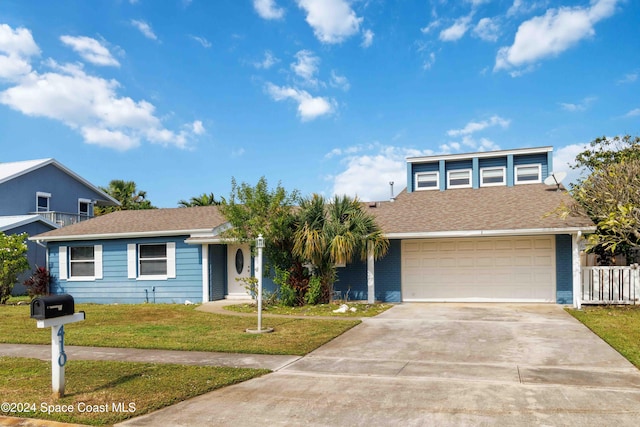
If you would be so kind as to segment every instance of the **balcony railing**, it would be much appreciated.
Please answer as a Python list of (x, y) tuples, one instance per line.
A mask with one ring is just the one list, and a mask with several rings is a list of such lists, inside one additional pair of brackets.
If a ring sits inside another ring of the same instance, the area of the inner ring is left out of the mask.
[(74, 224), (92, 218), (87, 215), (68, 213), (52, 211), (47, 212), (32, 212), (32, 214), (36, 214), (42, 216), (46, 219), (62, 227)]
[(632, 266), (598, 267), (584, 267), (582, 271), (582, 304), (639, 304), (640, 292), (640, 271), (636, 265)]

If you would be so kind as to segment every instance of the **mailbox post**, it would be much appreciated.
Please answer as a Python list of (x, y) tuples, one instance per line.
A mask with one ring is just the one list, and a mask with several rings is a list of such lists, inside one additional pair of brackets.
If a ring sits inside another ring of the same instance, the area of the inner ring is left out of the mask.
[(85, 320), (85, 312), (75, 313), (75, 309), (73, 296), (66, 294), (33, 298), (31, 305), (31, 318), (36, 319), (38, 328), (42, 328), (51, 327), (51, 342), (52, 390), (54, 398), (59, 398), (64, 396), (65, 386), (65, 371), (64, 367), (67, 361), (67, 357), (64, 351), (64, 324), (73, 323)]

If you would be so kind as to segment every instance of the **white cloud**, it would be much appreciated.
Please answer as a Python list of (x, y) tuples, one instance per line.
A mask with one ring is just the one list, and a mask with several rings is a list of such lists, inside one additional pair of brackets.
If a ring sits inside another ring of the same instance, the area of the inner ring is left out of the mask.
[(590, 7), (563, 7), (556, 9), (550, 9), (542, 16), (538, 16), (522, 23), (516, 33), (513, 45), (500, 48), (496, 57), (494, 71), (503, 69), (508, 70), (515, 68), (528, 66), (548, 57), (556, 56), (575, 45), (580, 41), (595, 34), (594, 25), (601, 20), (610, 16), (614, 13), (617, 0), (596, 0), (591, 2)]
[(258, 62), (254, 62), (253, 64), (255, 68), (260, 69), (268, 69), (270, 68), (278, 62), (279, 62), (279, 59), (275, 57), (271, 51), (267, 50), (268, 51), (265, 51), (263, 60)]
[(314, 77), (318, 72), (318, 66), (320, 62), (320, 58), (316, 56), (310, 50), (300, 50), (295, 55), (297, 61), (289, 65), (295, 74), (303, 79), (303, 83), (314, 87), (318, 85), (318, 80)]
[(431, 32), (431, 30), (432, 30), (440, 26), (441, 25), (441, 21), (438, 19), (436, 19), (428, 24), (428, 25), (420, 29), (423, 34), (427, 34)]
[(362, 47), (367, 48), (371, 46), (373, 42), (374, 34), (371, 30), (368, 29), (363, 32), (363, 39), (361, 45)]
[(297, 0), (298, 6), (307, 12), (306, 22), (313, 28), (316, 38), (323, 43), (333, 44), (340, 43), (351, 36), (359, 32), (360, 25), (363, 19), (357, 16), (345, 0)]
[(199, 43), (205, 48), (210, 48), (212, 45), (206, 38), (198, 36), (192, 35), (190, 35), (191, 38)]
[(95, 65), (106, 66), (114, 66), (119, 67), (120, 63), (112, 56), (110, 52), (102, 43), (95, 39), (84, 36), (75, 36), (64, 35), (59, 38), (64, 44), (72, 48), (76, 52), (85, 60)]
[(553, 172), (564, 172), (568, 175), (562, 182), (567, 188), (570, 183), (576, 183), (583, 173), (587, 173), (585, 169), (572, 169), (571, 166), (575, 164), (576, 156), (587, 148), (586, 144), (571, 144), (553, 151)]
[(632, 117), (636, 117), (640, 116), (640, 108), (635, 108), (637, 109), (634, 109), (625, 114), (625, 117), (629, 118)]
[(435, 53), (433, 52), (431, 52), (428, 57), (428, 59), (423, 62), (423, 67), (421, 67), (425, 70), (431, 69), (431, 68), (435, 62)]
[(637, 81), (639, 73), (638, 72), (635, 72), (631, 73), (625, 74), (625, 76), (616, 83), (620, 83), (619, 84), (633, 83)]
[(275, 20), (283, 18), (285, 12), (283, 8), (277, 6), (274, 0), (254, 0), (253, 5), (256, 12), (264, 19), (271, 20)]
[(345, 76), (341, 76), (337, 74), (333, 69), (331, 72), (331, 78), (330, 85), (337, 88), (341, 89), (346, 92), (350, 89), (350, 84), (348, 80)]
[[(155, 106), (144, 100), (136, 101), (129, 97), (119, 95), (120, 84), (115, 80), (109, 80), (86, 73), (81, 64), (59, 64), (51, 58), (43, 62), (48, 71), (43, 72), (32, 70), (28, 58), (23, 58), (30, 71), (25, 74), (14, 74), (12, 86), (0, 92), (0, 103), (26, 115), (36, 117), (44, 117), (61, 122), (82, 135), (86, 143), (95, 144), (120, 150), (126, 150), (139, 145), (142, 140), (185, 148), (191, 138), (204, 132), (204, 128), (199, 120), (177, 132), (166, 129), (155, 113)], [(33, 55), (40, 52), (27, 30), (20, 33), (27, 34), (31, 42), (20, 47), (15, 44), (9, 45), (6, 41), (6, 34), (0, 35), (0, 52), (18, 52), (25, 55)], [(8, 57), (0, 56), (0, 70), (4, 69), (1, 65)], [(12, 34), (19, 34), (9, 28)], [(7, 30), (0, 27), (0, 32)]]
[(455, 21), (451, 26), (441, 31), (438, 38), (442, 41), (456, 41), (463, 37), (469, 28), (469, 26), (471, 19), (471, 14), (457, 19)]
[(577, 103), (559, 103), (562, 108), (567, 111), (572, 112), (584, 111), (598, 98), (594, 97), (585, 97), (581, 102)]
[(152, 40), (157, 40), (157, 36), (156, 35), (153, 31), (150, 25), (144, 21), (140, 20), (133, 20), (133, 18), (130, 22), (133, 26), (137, 28), (144, 36)]
[(328, 153), (324, 158), (337, 157), (342, 157), (339, 164), (343, 165), (343, 170), (330, 178), (332, 182), (332, 193), (336, 195), (343, 195), (356, 196), (365, 201), (388, 200), (390, 196), (390, 187), (389, 182), (394, 182), (394, 195), (398, 195), (406, 185), (406, 157), (430, 155), (435, 154), (430, 150), (418, 150), (392, 146), (384, 146), (378, 143), (365, 145), (361, 145), (345, 148), (337, 148)]
[(18, 28), (14, 30), (9, 26), (5, 24), (0, 24), (0, 79), (10, 81), (16, 81), (30, 73), (32, 69), (30, 62), (30, 57), (40, 55), (40, 50), (34, 40), (30, 31), (25, 28)]
[(468, 123), (461, 129), (454, 129), (447, 131), (447, 135), (452, 136), (459, 136), (470, 135), (474, 133), (485, 129), (489, 127), (498, 126), (504, 128), (508, 127), (511, 121), (496, 115), (494, 115), (487, 120), (476, 122), (472, 121)]
[(277, 86), (271, 83), (267, 83), (265, 89), (270, 96), (276, 101), (280, 101), (290, 99), (298, 102), (298, 114), (302, 121), (309, 121), (324, 115), (328, 115), (332, 114), (335, 108), (335, 101), (322, 97), (314, 97), (306, 91), (290, 87), (283, 87)]
[(201, 120), (196, 120), (190, 126), (191, 128), (191, 132), (196, 135), (200, 135), (204, 134), (206, 131)]
[(500, 27), (496, 19), (488, 18), (482, 18), (477, 24), (473, 30), (473, 34), (483, 40), (493, 42), (497, 41), (500, 31)]

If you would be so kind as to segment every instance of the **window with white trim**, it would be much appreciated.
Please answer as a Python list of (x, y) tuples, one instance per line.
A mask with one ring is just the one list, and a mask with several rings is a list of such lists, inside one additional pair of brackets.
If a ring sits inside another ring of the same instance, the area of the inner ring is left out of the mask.
[(69, 255), (70, 277), (95, 277), (95, 254), (93, 246), (82, 246), (80, 247), (69, 247)]
[(541, 164), (535, 164), (533, 165), (521, 165), (515, 167), (515, 184), (525, 184), (538, 183), (542, 182), (541, 175)]
[(87, 245), (85, 246), (60, 246), (58, 250), (59, 264), (59, 278), (62, 280), (77, 281), (103, 279), (102, 252), (102, 245)]
[(439, 174), (438, 170), (433, 172), (422, 172), (416, 173), (415, 177), (416, 183), (416, 190), (435, 190), (439, 189)]
[(165, 276), (167, 273), (167, 251), (166, 244), (149, 244), (139, 245), (138, 250), (138, 254), (139, 266), (138, 270), (140, 276)]
[(49, 212), (50, 210), (50, 203), (51, 194), (49, 193), (41, 192), (37, 192), (36, 195), (36, 212)]
[(480, 187), (497, 186), (502, 186), (506, 184), (506, 167), (490, 167), (486, 168), (480, 168)]
[(471, 177), (472, 173), (471, 169), (464, 169), (462, 170), (451, 170), (447, 172), (447, 188), (471, 188), (472, 184)]
[(81, 216), (85, 217), (89, 217), (90, 215), (90, 210), (91, 200), (87, 199), (81, 199), (83, 198), (79, 199), (78, 200), (78, 214)]
[(127, 248), (128, 268), (128, 278), (132, 278), (140, 280), (163, 280), (176, 277), (175, 250), (176, 246), (175, 242), (168, 242), (164, 243), (128, 244)]

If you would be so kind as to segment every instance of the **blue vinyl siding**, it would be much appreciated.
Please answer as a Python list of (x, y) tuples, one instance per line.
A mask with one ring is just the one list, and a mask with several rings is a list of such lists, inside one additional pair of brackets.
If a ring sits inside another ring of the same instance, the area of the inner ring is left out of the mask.
[(402, 302), (401, 287), (401, 240), (390, 240), (390, 245), (389, 250), (386, 256), (375, 263), (375, 299), (384, 302)]
[(472, 160), (470, 159), (468, 160), (454, 161), (450, 161), (446, 162), (445, 166), (445, 170), (447, 171), (456, 170), (468, 169), (472, 169)]
[(367, 300), (368, 296), (367, 269), (367, 263), (359, 260), (349, 264), (345, 267), (341, 267), (337, 268), (338, 277), (334, 285), (334, 291), (341, 291), (344, 299), (348, 295), (349, 300)]
[[(77, 302), (109, 303), (141, 303), (145, 302), (168, 303), (183, 303), (187, 300), (194, 302), (202, 302), (202, 262), (201, 245), (188, 245), (183, 242), (187, 236), (182, 237), (86, 241), (64, 242), (49, 243), (49, 268), (56, 278), (55, 284), (52, 288), (52, 293), (70, 293)], [(131, 243), (141, 244), (148, 243), (167, 243), (176, 242), (176, 277), (163, 280), (140, 280), (128, 278), (127, 245)], [(97, 244), (102, 245), (103, 253), (102, 261), (103, 267), (103, 279), (84, 281), (59, 280), (59, 246), (85, 246)]]
[(573, 304), (573, 285), (572, 262), (572, 239), (570, 235), (556, 235), (556, 302), (560, 304)]
[[(385, 257), (375, 262), (375, 267), (374, 271), (375, 279), (375, 300), (385, 302), (401, 302), (401, 240), (391, 240), (389, 251)], [(338, 279), (334, 286), (334, 290), (341, 291), (343, 296), (348, 293), (350, 300), (368, 300), (367, 267), (366, 262), (359, 261), (349, 264), (343, 268), (338, 268)]]
[(36, 211), (36, 192), (51, 193), (48, 210), (74, 214), (78, 213), (78, 199), (82, 198), (91, 200), (104, 199), (103, 195), (99, 194), (53, 165), (48, 165), (0, 184), (0, 215), (22, 215)]

